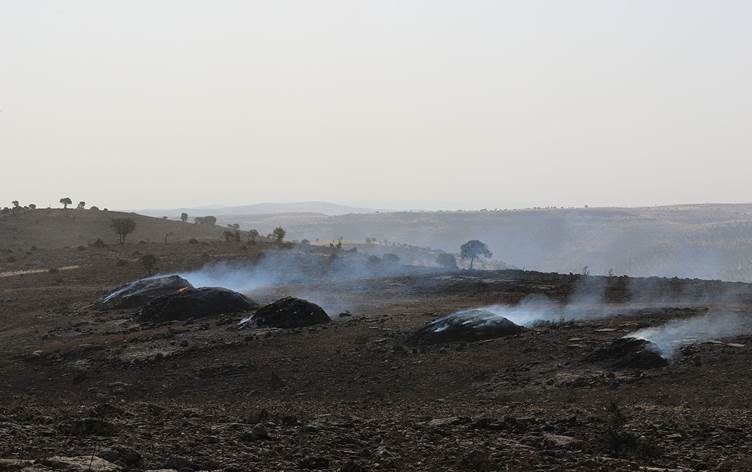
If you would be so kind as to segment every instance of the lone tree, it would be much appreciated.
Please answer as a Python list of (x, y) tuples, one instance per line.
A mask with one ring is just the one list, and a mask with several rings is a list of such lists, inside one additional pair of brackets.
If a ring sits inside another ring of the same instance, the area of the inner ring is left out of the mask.
[(250, 244), (256, 244), (256, 239), (260, 236), (259, 231), (255, 229), (251, 229), (248, 233), (248, 240)]
[(436, 261), (439, 266), (446, 269), (450, 270), (454, 270), (458, 269), (456, 259), (454, 255), (449, 253), (440, 253), (437, 257)]
[(156, 256), (152, 254), (146, 254), (141, 257), (141, 262), (149, 275), (153, 274), (157, 266), (158, 260)]
[(84, 209), (86, 205), (87, 204), (83, 201), (80, 201), (77, 206), (77, 209)]
[(281, 227), (276, 227), (273, 231), (272, 235), (274, 240), (278, 243), (282, 243), (286, 234), (286, 231)]
[(461, 246), (461, 255), (462, 259), (470, 259), (470, 265), (469, 270), (473, 269), (474, 260), (478, 257), (490, 258), (492, 254), (487, 245), (479, 240), (470, 240)]
[(181, 221), (185, 223), (188, 219), (188, 214), (184, 212), (180, 214), (180, 217)]
[(125, 243), (127, 235), (131, 233), (135, 230), (136, 224), (131, 218), (116, 218), (112, 220), (112, 227), (114, 231), (118, 234), (119, 238), (119, 242), (122, 246)]
[(60, 203), (64, 205), (64, 209), (67, 209), (67, 206), (72, 204), (72, 200), (68, 197), (64, 197), (59, 200)]

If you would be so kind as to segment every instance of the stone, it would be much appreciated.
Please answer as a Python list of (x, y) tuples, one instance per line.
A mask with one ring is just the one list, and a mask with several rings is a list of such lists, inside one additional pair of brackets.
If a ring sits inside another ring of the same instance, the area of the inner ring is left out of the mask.
[(142, 307), (138, 316), (145, 321), (156, 322), (182, 320), (214, 316), (221, 314), (228, 314), (246, 312), (255, 308), (257, 304), (243, 295), (228, 289), (211, 287), (185, 288), (173, 293), (155, 298)]
[(502, 316), (486, 310), (474, 309), (452, 313), (438, 318), (432, 321), (411, 336), (410, 341), (414, 344), (429, 344), (478, 341), (519, 334), (526, 329)]
[(191, 284), (185, 279), (176, 275), (169, 275), (167, 276), (157, 276), (140, 279), (117, 288), (105, 295), (95, 302), (95, 307), (101, 310), (122, 309), (126, 309), (137, 308), (160, 296), (175, 293), (180, 290), (186, 288), (193, 288)]
[(305, 327), (330, 322), (330, 318), (322, 308), (314, 303), (303, 299), (292, 297), (285, 297), (261, 308), (257, 310), (255, 314), (246, 321), (245, 325), (258, 328), (279, 328), (288, 329)]

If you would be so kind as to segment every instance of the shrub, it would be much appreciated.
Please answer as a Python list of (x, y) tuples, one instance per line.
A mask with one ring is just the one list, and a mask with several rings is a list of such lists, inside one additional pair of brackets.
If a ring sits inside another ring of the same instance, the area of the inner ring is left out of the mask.
[(141, 257), (140, 261), (149, 274), (153, 273), (157, 266), (158, 260), (156, 256), (152, 254), (146, 254)]

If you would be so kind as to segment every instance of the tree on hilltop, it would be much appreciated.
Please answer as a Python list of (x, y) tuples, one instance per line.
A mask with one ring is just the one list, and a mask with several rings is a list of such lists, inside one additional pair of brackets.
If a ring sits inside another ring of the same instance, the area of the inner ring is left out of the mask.
[(59, 203), (63, 204), (64, 205), (64, 209), (67, 209), (67, 206), (72, 204), (72, 202), (71, 198), (67, 197), (66, 197), (59, 199)]

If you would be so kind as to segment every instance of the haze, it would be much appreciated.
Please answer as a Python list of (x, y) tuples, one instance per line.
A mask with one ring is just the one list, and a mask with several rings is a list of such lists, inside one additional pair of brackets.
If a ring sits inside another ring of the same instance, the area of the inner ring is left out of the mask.
[(414, 2), (304, 2), (75, 1), (61, 2), (17, 1), (0, 5), (0, 156), (3, 164), (2, 197), (47, 207), (65, 196), (112, 208), (137, 208), (244, 204), (262, 201), (330, 200), (353, 205), (386, 208), (457, 208), (606, 205), (632, 206), (692, 202), (752, 202), (749, 124), (752, 120), (751, 3), (739, 1)]

